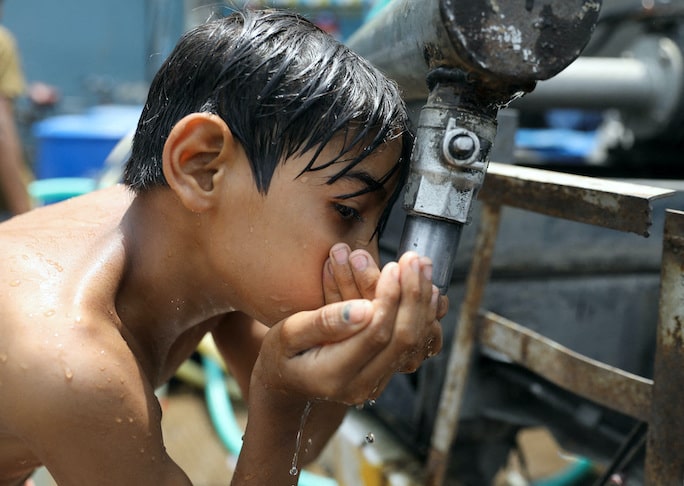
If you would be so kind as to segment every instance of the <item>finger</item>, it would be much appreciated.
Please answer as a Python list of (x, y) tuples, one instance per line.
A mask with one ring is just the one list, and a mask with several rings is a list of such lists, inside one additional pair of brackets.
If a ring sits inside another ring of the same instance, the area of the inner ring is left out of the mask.
[(438, 354), (442, 350), (443, 342), (443, 334), (442, 327), (439, 321), (435, 320), (433, 324), (433, 331), (430, 336), (426, 342), (425, 353), (426, 359), (432, 358)]
[(332, 273), (342, 300), (357, 299), (362, 297), (361, 293), (356, 286), (354, 276), (350, 262), (350, 257), (351, 249), (347, 244), (341, 243), (336, 243), (331, 249), (329, 254), (331, 262)]
[(329, 257), (324, 264), (323, 277), (323, 284), (324, 300), (325, 304), (335, 303), (344, 300), (338, 286), (333, 274), (332, 262)]
[(443, 319), (446, 315), (448, 311), (449, 307), (449, 301), (448, 296), (444, 295), (439, 295), (436, 315), (438, 320)]
[(353, 300), (330, 304), (313, 311), (300, 312), (291, 316), (282, 323), (281, 338), (287, 356), (292, 357), (313, 348), (346, 340), (369, 324), (373, 311), (371, 302), (367, 300)]
[(378, 279), (380, 275), (380, 270), (370, 253), (364, 250), (355, 250), (350, 255), (349, 259), (351, 264), (352, 272), (356, 287), (360, 293), (360, 297), (372, 300), (375, 296), (375, 291)]
[[(292, 377), (301, 377), (296, 387), (316, 393), (329, 399), (343, 401), (350, 404), (367, 399), (370, 393), (379, 386), (379, 378), (394, 372), (396, 368), (389, 366), (374, 366), (370, 371), (366, 369), (369, 363), (375, 360), (376, 356), (384, 350), (391, 341), (395, 317), (401, 291), (399, 283), (399, 268), (397, 263), (390, 263), (381, 271), (377, 286), (376, 297), (372, 302), (372, 317), (364, 316), (370, 321), (357, 327), (357, 331), (347, 338), (319, 348), (309, 347), (310, 351), (302, 354), (290, 351), (291, 358), (284, 364)], [(305, 336), (298, 338), (299, 348), (314, 341)], [(309, 384), (309, 378), (314, 372), (317, 376), (328, 377)], [(330, 307), (344, 305), (350, 302), (368, 302), (355, 300), (325, 306)], [(341, 336), (342, 332), (330, 334)], [(307, 331), (298, 333), (306, 335)], [(293, 337), (287, 340), (293, 342)]]
[(399, 267), (397, 263), (393, 262), (387, 264), (380, 273), (376, 290), (376, 296), (372, 303), (372, 316), (369, 323), (362, 328), (353, 338), (348, 340), (350, 345), (349, 354), (349, 360), (357, 364), (356, 368), (360, 369), (380, 352), (385, 349), (392, 339), (397, 310), (401, 293), (399, 281)]
[[(429, 302), (432, 298), (434, 286), (432, 282), (433, 268), (432, 260), (428, 257), (419, 257), (412, 255), (412, 252), (408, 252), (408, 254), (400, 260), (400, 265), (405, 258), (413, 271), (405, 275), (409, 281), (417, 282), (420, 302), (424, 303)], [(413, 293), (409, 286), (408, 292)], [(403, 279), (402, 281), (402, 287), (405, 286)]]
[(422, 258), (413, 252), (409, 252), (401, 257), (399, 263), (401, 267), (401, 304), (397, 313), (396, 336), (398, 340), (397, 345), (404, 349), (410, 350), (422, 347), (428, 331), (425, 327), (435, 319), (438, 301), (435, 297), (434, 285), (432, 283), (432, 262), (427, 258)]
[[(400, 304), (389, 317), (393, 318), (395, 322), (391, 341), (382, 353), (378, 353), (363, 372), (381, 374), (387, 370), (409, 372), (415, 371), (425, 358), (428, 340), (433, 344), (437, 341), (441, 342), (441, 329), (436, 320), (436, 313), (438, 302), (436, 291), (431, 281), (432, 264), (429, 259), (419, 257), (415, 252), (409, 252), (400, 258), (399, 263), (400, 284), (399, 291)], [(371, 323), (363, 332), (370, 333), (375, 323)], [(377, 291), (379, 295), (384, 290), (379, 283)]]

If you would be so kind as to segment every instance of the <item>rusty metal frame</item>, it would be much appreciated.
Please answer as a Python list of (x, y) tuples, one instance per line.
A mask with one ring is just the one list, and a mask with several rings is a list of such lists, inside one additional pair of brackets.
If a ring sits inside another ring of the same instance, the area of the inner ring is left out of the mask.
[[(489, 280), (492, 258), (503, 206), (509, 206), (565, 219), (647, 236), (652, 220), (651, 201), (674, 194), (672, 190), (535, 169), (491, 163), (479, 198), (483, 203), (480, 226), (449, 360), (432, 437), (425, 475), (425, 485), (436, 486), (443, 484), (449, 459), (449, 451), (458, 431), (458, 421), (474, 350), (479, 345), (488, 345), (564, 388), (597, 401), (628, 415), (657, 424), (663, 407), (670, 410), (667, 420), (676, 420), (678, 404), (683, 403), (684, 390), (679, 379), (684, 369), (684, 355), (681, 351), (683, 334), (679, 317), (684, 315), (684, 216), (676, 223), (670, 223), (670, 234), (682, 235), (677, 239), (666, 234), (666, 243), (672, 247), (676, 239), (678, 252), (672, 251), (680, 260), (677, 275), (668, 280), (663, 276), (663, 286), (679, 290), (675, 317), (663, 315), (671, 302), (667, 297), (661, 298), (661, 321), (670, 323), (656, 353), (673, 348), (673, 339), (678, 349), (659, 358), (659, 362), (668, 361), (657, 369), (655, 379), (666, 382), (653, 388), (652, 381), (633, 375), (582, 356), (513, 322), (480, 311), (483, 294)], [(672, 458), (683, 449), (678, 447), (668, 451), (659, 451), (657, 463), (665, 460), (678, 463), (677, 475), (661, 476), (681, 481), (684, 457)], [(684, 440), (684, 427), (677, 426), (677, 436), (663, 434), (672, 433), (654, 428), (648, 442), (662, 443), (664, 436), (680, 445)], [(585, 377), (591, 372), (592, 378), (579, 383), (576, 377), (580, 373)], [(562, 362), (563, 366), (548, 366), (549, 359)], [(651, 398), (661, 388), (667, 389), (665, 395)], [(681, 398), (665, 404), (660, 403), (671, 396)], [(667, 481), (654, 480), (650, 484), (671, 484)], [(680, 414), (677, 424), (684, 423), (684, 414)], [(662, 429), (668, 429), (667, 421), (662, 421)], [(674, 266), (664, 260), (664, 266)]]
[(481, 312), (478, 324), (480, 330), (479, 339), (480, 345), (492, 350), (569, 391), (642, 421), (648, 421), (651, 409), (651, 388), (654, 381), (608, 365), (575, 352), (533, 331), (492, 312)]
[(684, 477), (684, 414), (681, 407), (684, 402), (684, 330), (683, 326), (684, 314), (684, 212), (668, 210), (666, 214), (663, 244), (659, 309), (659, 319), (654, 368), (653, 394), (647, 439), (647, 449), (645, 473), (645, 482), (649, 485), (681, 484)]

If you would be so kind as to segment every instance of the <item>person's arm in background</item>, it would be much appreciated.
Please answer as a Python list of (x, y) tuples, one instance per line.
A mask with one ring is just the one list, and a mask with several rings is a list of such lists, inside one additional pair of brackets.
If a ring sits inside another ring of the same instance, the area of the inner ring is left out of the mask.
[(26, 183), (26, 172), (23, 166), (22, 151), (14, 118), (13, 101), (0, 95), (0, 186), (8, 211), (15, 215), (28, 211), (32, 206)]
[(15, 121), (14, 104), (14, 98), (22, 94), (24, 87), (24, 81), (13, 36), (5, 29), (0, 26), (0, 190), (8, 210), (14, 215), (22, 213), (32, 208), (32, 202), (27, 189), (27, 170), (24, 165), (23, 158), (23, 152)]

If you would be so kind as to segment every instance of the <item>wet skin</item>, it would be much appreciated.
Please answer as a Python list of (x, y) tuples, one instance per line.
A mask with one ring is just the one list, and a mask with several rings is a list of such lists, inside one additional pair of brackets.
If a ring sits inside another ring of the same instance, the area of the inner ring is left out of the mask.
[[(0, 424), (0, 486), (13, 485), (40, 464), (46, 464), (60, 485), (103, 484), (189, 484), (189, 480), (165, 453), (160, 430), (161, 413), (153, 391), (171, 376), (206, 333), (210, 331), (249, 401), (250, 417), (243, 450), (233, 484), (277, 484), (287, 480), (298, 420), (306, 402), (315, 399), (307, 433), (314, 445), (304, 463), (316, 454), (342, 418), (346, 406), (379, 395), (394, 371), (411, 371), (442, 346), (438, 320), (446, 311), (446, 302), (437, 298), (430, 280), (431, 262), (410, 253), (379, 271), (377, 240), (372, 236), (389, 194), (373, 193), (348, 200), (339, 197), (364, 187), (360, 177), (348, 177), (330, 185), (324, 183), (337, 167), (298, 176), (307, 159), (290, 159), (277, 170), (267, 196), (257, 192), (244, 152), (221, 121), (206, 115), (183, 119), (168, 138), (163, 166), (170, 185), (135, 197), (123, 187), (115, 187), (31, 212), (0, 225)], [(357, 168), (377, 180), (395, 163), (400, 147), (390, 144)]]

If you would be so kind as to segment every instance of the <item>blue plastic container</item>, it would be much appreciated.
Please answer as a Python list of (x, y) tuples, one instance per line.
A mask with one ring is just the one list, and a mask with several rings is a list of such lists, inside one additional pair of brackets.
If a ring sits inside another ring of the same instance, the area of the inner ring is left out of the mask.
[(54, 116), (33, 125), (33, 133), (37, 143), (37, 150), (34, 171), (37, 179), (72, 177), (95, 177), (102, 171), (105, 159), (120, 139), (135, 129), (142, 109), (140, 106), (106, 105), (92, 108), (83, 114)]

